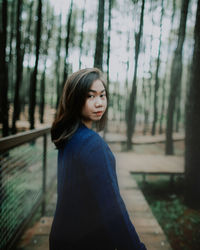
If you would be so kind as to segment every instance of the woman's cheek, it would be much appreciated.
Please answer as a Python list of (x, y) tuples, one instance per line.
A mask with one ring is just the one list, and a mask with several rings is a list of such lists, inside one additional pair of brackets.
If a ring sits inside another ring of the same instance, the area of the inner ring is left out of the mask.
[(104, 104), (106, 110), (107, 107), (107, 99), (105, 99)]

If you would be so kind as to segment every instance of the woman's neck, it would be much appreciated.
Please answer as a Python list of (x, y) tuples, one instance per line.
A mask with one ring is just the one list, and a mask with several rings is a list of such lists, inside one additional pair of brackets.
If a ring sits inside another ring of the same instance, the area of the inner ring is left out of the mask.
[(82, 122), (87, 128), (91, 129), (92, 127), (92, 121), (88, 121), (82, 120)]

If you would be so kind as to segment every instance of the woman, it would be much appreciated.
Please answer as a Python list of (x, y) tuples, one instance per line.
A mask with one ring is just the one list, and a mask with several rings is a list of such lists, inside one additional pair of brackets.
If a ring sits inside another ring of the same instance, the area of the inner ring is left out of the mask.
[(105, 84), (101, 71), (95, 68), (81, 70), (71, 75), (65, 84), (55, 120), (52, 126), (51, 132), (52, 140), (58, 149), (58, 196), (56, 209), (50, 235), (50, 250), (67, 250), (72, 249), (101, 250), (123, 250), (146, 249), (143, 243), (141, 243), (137, 234), (130, 220), (124, 203), (120, 195), (115, 168), (115, 159), (107, 144), (92, 128), (95, 123), (98, 130), (102, 129), (105, 122), (107, 109), (107, 100), (108, 98)]

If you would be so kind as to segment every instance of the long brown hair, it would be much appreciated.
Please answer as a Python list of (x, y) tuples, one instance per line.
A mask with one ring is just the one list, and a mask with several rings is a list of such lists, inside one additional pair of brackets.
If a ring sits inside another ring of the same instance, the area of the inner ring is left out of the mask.
[[(105, 81), (103, 77), (103, 73), (97, 68), (87, 68), (78, 71), (72, 74), (67, 80), (64, 86), (62, 96), (61, 96), (55, 119), (52, 125), (51, 132), (51, 138), (57, 148), (61, 148), (66, 140), (70, 139), (74, 133), (75, 133), (79, 126), (81, 121), (81, 112), (86, 100), (87, 95), (91, 86), (94, 81), (99, 79), (103, 84), (106, 90), (106, 95), (108, 100), (106, 85)], [(107, 116), (107, 108), (100, 121), (96, 122), (96, 127), (98, 131), (104, 128)]]

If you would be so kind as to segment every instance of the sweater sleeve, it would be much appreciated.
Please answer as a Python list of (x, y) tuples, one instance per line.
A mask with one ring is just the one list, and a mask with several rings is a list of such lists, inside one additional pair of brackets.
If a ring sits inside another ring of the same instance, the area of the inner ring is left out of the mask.
[(146, 249), (145, 245), (141, 242), (137, 233), (133, 225), (130, 220), (129, 216), (124, 203), (121, 197), (118, 185), (117, 180), (115, 169), (115, 161), (113, 156), (107, 145), (102, 138), (97, 135), (91, 137), (87, 144), (81, 154), (81, 158), (82, 166), (84, 170), (85, 174), (95, 198), (99, 207), (103, 222), (109, 234), (116, 246), (118, 250), (141, 250)]

